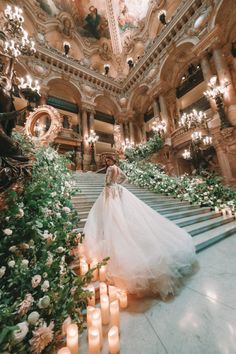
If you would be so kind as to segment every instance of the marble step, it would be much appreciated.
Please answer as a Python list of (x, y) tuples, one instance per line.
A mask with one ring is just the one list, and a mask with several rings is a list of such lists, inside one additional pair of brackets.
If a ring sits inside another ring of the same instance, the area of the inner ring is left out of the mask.
[(194, 224), (197, 222), (205, 221), (210, 219), (217, 218), (222, 215), (221, 214), (220, 212), (216, 213), (215, 211), (210, 211), (212, 212), (197, 215), (185, 217), (181, 219), (176, 220), (175, 223), (180, 227), (182, 227)]
[(220, 217), (213, 219), (200, 222), (194, 224), (183, 228), (192, 236), (195, 236), (209, 230), (219, 227), (219, 226), (227, 224), (235, 220), (233, 216), (224, 217), (226, 216), (220, 216)]
[(193, 239), (196, 250), (198, 252), (214, 244), (227, 237), (236, 233), (236, 221), (232, 222), (209, 231), (207, 231), (196, 236)]
[(191, 216), (193, 216), (201, 214), (208, 213), (212, 210), (211, 209), (210, 207), (198, 207), (197, 209), (193, 209), (190, 207), (189, 206), (189, 210), (183, 211), (179, 211), (175, 213), (166, 214), (165, 217), (173, 221), (176, 220), (184, 218)]
[(161, 214), (165, 215), (166, 217), (166, 214), (171, 214), (169, 213), (175, 214), (179, 214), (181, 212), (189, 211), (189, 210), (193, 211), (199, 208), (199, 206), (186, 205), (180, 206), (169, 206), (168, 208), (166, 204), (164, 209), (163, 207), (160, 207), (160, 205), (155, 205), (151, 207)]

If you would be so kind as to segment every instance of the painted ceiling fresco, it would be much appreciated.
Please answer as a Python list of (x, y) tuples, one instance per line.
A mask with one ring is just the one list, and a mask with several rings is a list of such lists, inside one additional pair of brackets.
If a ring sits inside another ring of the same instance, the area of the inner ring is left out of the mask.
[[(110, 38), (110, 33), (107, 13), (106, 12), (106, 0), (36, 0), (38, 4), (44, 12), (46, 12), (48, 16), (56, 16), (61, 12), (68, 12), (74, 19), (77, 31), (84, 37), (90, 38), (94, 40), (98, 40), (102, 38)], [(139, 27), (139, 22), (146, 16), (149, 5), (149, 0), (118, 0), (114, 2), (114, 15), (118, 22), (119, 31), (121, 36), (128, 31), (130, 32), (137, 31)]]

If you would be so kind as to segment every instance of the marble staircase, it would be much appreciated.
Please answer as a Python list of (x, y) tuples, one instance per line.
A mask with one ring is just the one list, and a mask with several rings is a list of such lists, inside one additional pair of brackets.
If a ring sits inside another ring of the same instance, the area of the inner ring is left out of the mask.
[[(180, 201), (171, 197), (158, 194), (140, 188), (130, 184), (126, 184), (125, 187), (153, 209), (174, 222), (180, 227), (185, 229), (192, 237), (197, 251), (200, 251), (229, 236), (236, 233), (236, 221), (233, 216), (222, 216), (220, 212), (215, 212), (209, 207), (202, 207), (190, 205), (188, 202)], [(93, 204), (103, 189), (104, 181), (104, 175), (89, 172), (87, 173), (75, 173), (73, 177), (75, 182), (75, 188), (79, 188), (81, 191), (74, 196), (72, 202), (79, 214), (80, 218), (79, 228), (82, 231), (86, 221), (89, 212)]]

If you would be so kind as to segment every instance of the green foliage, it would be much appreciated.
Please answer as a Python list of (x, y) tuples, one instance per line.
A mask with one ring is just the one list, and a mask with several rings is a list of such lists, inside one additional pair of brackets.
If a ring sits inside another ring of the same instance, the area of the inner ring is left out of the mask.
[(156, 133), (153, 138), (149, 139), (145, 144), (141, 144), (133, 148), (127, 149), (126, 148), (125, 155), (126, 159), (131, 162), (144, 159), (148, 157), (152, 154), (160, 150), (163, 144), (163, 142), (161, 138)]
[[(91, 271), (82, 277), (76, 275), (70, 266), (74, 258), (70, 251), (78, 244), (78, 237), (76, 229), (79, 220), (77, 212), (72, 207), (71, 200), (74, 190), (71, 180), (71, 176), (66, 169), (67, 160), (50, 147), (42, 147), (36, 150), (31, 180), (26, 182), (23, 192), (19, 194), (13, 191), (9, 192), (8, 208), (1, 213), (0, 220), (1, 224), (0, 273), (0, 345), (1, 351), (5, 350), (11, 353), (37, 353), (32, 348), (31, 338), (35, 339), (37, 330), (46, 326), (51, 334), (53, 325), (54, 334), (61, 330), (62, 323), (69, 316), (82, 326), (81, 310), (85, 307), (88, 292), (82, 288), (91, 280)], [(55, 339), (55, 335), (49, 344), (45, 345), (46, 349), (37, 352), (51, 353)], [(34, 149), (33, 145), (23, 139), (22, 145), (26, 152)], [(18, 336), (16, 327), (19, 331)]]
[(218, 207), (222, 208), (229, 207), (232, 211), (236, 212), (236, 189), (222, 184), (221, 178), (217, 176), (207, 173), (204, 175), (194, 177), (192, 176), (184, 175), (180, 177), (173, 177), (169, 176), (161, 170), (159, 166), (151, 163), (122, 161), (121, 167), (128, 177), (131, 183), (155, 192), (178, 198), (181, 200), (188, 201), (192, 204), (203, 206)]

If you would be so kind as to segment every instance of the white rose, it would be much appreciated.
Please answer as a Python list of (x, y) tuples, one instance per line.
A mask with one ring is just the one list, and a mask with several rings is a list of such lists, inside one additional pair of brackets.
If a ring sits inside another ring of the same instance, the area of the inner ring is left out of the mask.
[(6, 267), (4, 266), (3, 265), (0, 269), (0, 277), (1, 279), (4, 275), (6, 271)]
[(48, 280), (45, 280), (41, 286), (41, 290), (44, 292), (47, 292), (49, 288), (50, 284)]
[(33, 325), (36, 324), (39, 319), (40, 316), (38, 312), (36, 311), (34, 311), (30, 313), (27, 320), (28, 320), (29, 323)]
[(10, 219), (9, 215), (8, 217), (5, 218), (6, 221), (9, 221)]
[(12, 260), (8, 262), (8, 266), (12, 268), (15, 266), (15, 262), (16, 261)]
[(53, 197), (54, 197), (58, 194), (56, 192), (52, 192), (50, 195)]
[(15, 216), (18, 218), (22, 218), (24, 216), (24, 212), (23, 209), (19, 209), (19, 211), (17, 215)]
[(38, 306), (40, 308), (47, 308), (50, 304), (50, 297), (46, 295), (44, 297), (39, 299)]
[(11, 229), (7, 228), (3, 230), (4, 234), (9, 235), (7, 236), (12, 235), (12, 233), (13, 233)]
[(70, 213), (71, 209), (67, 207), (63, 207), (62, 210), (66, 213)]
[(16, 325), (20, 328), (18, 329), (13, 331), (12, 336), (14, 344), (20, 343), (26, 336), (29, 330), (28, 325), (29, 324), (25, 321), (20, 323), (19, 323)]
[(14, 253), (15, 251), (16, 253), (17, 247), (15, 246), (11, 246), (9, 249), (9, 251)]
[(65, 251), (65, 249), (64, 248), (60, 246), (61, 247), (58, 247), (56, 251), (57, 253), (61, 253)]
[(22, 266), (27, 267), (28, 267), (29, 261), (27, 259), (23, 259), (21, 263), (22, 263)]

